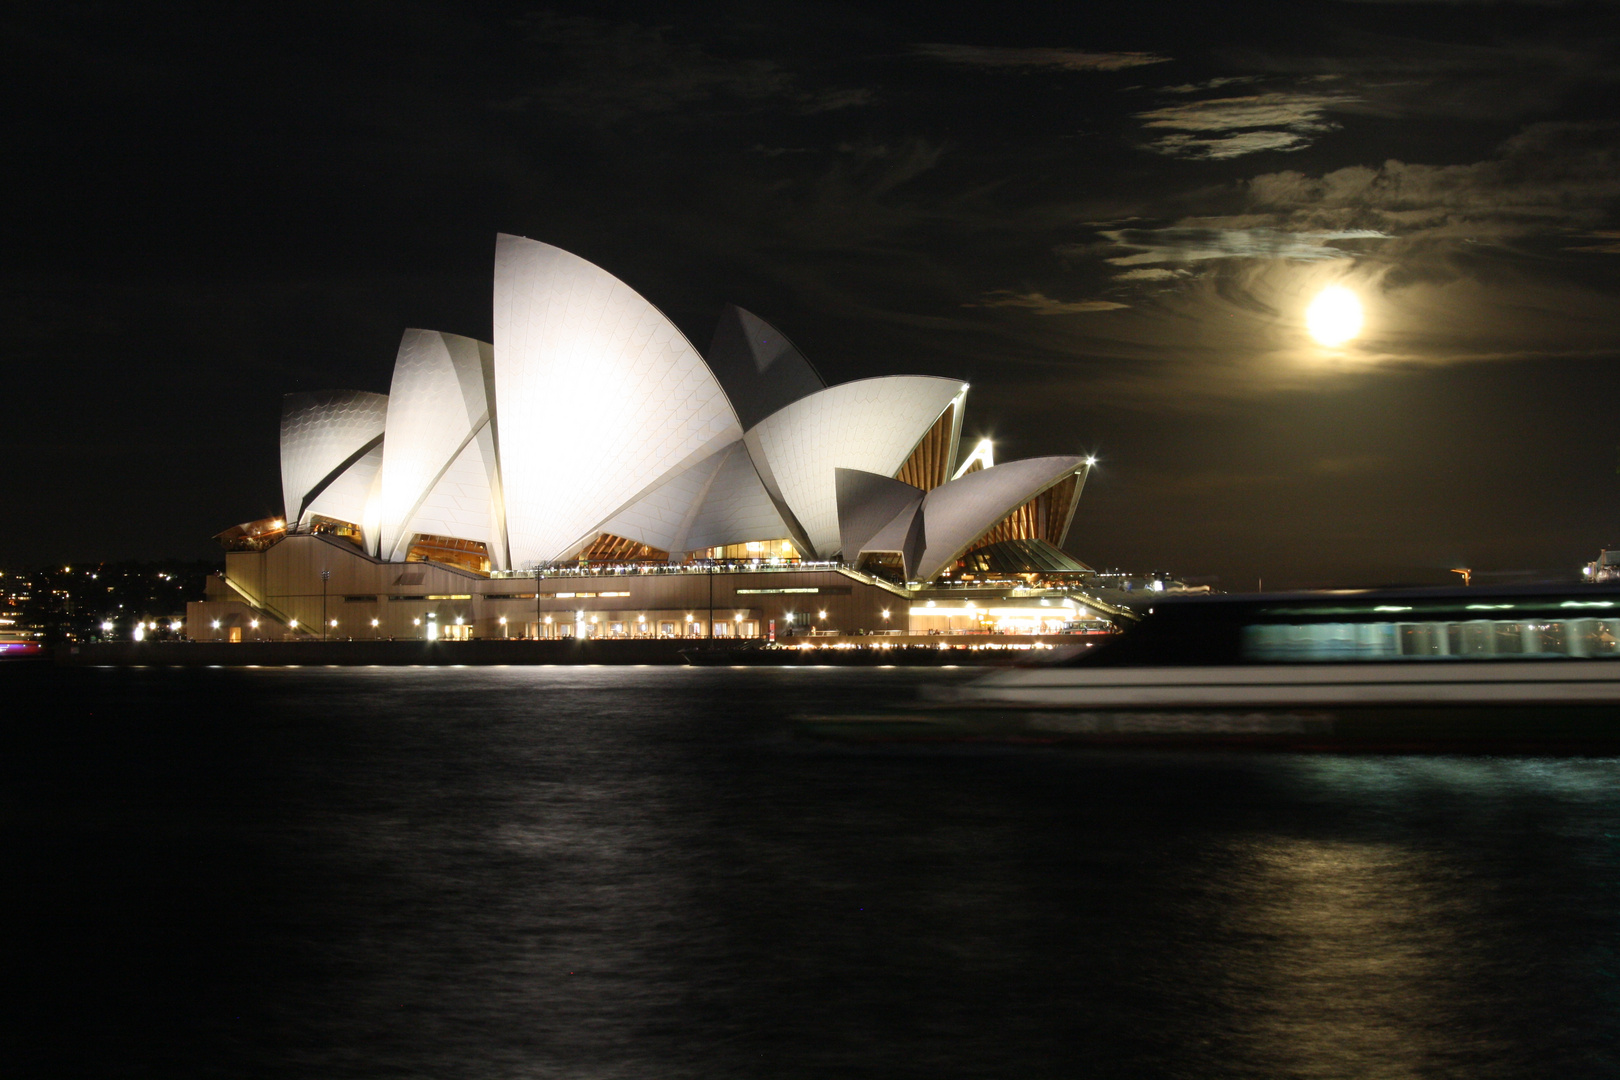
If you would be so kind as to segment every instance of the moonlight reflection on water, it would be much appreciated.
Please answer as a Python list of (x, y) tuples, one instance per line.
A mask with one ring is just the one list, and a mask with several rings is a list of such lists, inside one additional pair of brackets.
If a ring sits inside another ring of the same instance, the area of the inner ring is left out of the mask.
[(32, 670), (10, 681), (46, 706), (6, 717), (4, 823), (22, 935), (9, 944), (32, 992), (10, 1020), (29, 1075), (480, 1076), (1589, 1076), (1614, 1072), (1620, 809), (1616, 761), (1093, 752), (1048, 746), (828, 746), (795, 738), (788, 718), (909, 699), (920, 684), (972, 673), (827, 669)]

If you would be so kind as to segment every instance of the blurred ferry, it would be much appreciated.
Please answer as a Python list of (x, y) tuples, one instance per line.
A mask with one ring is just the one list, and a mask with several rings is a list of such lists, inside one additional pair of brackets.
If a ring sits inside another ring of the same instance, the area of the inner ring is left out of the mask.
[(1202, 597), (1159, 601), (1139, 626), (1106, 645), (1042, 665), (1008, 670), (936, 692), (928, 706), (906, 716), (866, 718), (874, 727), (819, 721), (824, 733), (939, 737), (1067, 739), (1102, 742), (1260, 744), (1331, 748), (1531, 748), (1607, 744), (1620, 751), (1620, 588), (1576, 586), (1565, 589), (1477, 588)]
[(0, 631), (0, 660), (30, 658), (38, 658), (44, 656), (43, 648), (37, 640), (12, 631)]

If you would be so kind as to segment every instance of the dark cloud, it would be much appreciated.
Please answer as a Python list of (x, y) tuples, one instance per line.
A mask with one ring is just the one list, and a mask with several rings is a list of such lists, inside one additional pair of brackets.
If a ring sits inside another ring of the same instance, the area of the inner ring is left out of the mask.
[(803, 79), (776, 60), (755, 56), (723, 57), (678, 36), (667, 27), (542, 10), (521, 20), (525, 39), (538, 49), (540, 77), (527, 91), (499, 103), (505, 109), (540, 108), (553, 115), (591, 124), (612, 124), (632, 118), (690, 121), (695, 113), (750, 111), (768, 107), (787, 108), (807, 115), (870, 105), (872, 92), (866, 87), (808, 87)]

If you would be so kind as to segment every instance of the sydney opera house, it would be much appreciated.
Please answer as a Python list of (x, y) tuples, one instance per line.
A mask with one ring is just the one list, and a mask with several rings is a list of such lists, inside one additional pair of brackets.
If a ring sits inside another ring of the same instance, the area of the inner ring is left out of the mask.
[(655, 306), (604, 270), (555, 246), (502, 234), (495, 247), (493, 344), (429, 329), (404, 332), (387, 392), (335, 390), (287, 395), (281, 418), (280, 455), (284, 515), (226, 530), (227, 570), (192, 616), (191, 637), (244, 639), (329, 634), (360, 637), (765, 636), (800, 630), (916, 629), (912, 610), (944, 613), (937, 598), (925, 608), (915, 600), (929, 583), (986, 574), (1079, 573), (1086, 569), (1061, 550), (1089, 469), (1087, 458), (1061, 455), (995, 464), (986, 443), (959, 461), (966, 383), (927, 375), (884, 376), (830, 386), (782, 333), (746, 310), (726, 308), (707, 354), (701, 354)]

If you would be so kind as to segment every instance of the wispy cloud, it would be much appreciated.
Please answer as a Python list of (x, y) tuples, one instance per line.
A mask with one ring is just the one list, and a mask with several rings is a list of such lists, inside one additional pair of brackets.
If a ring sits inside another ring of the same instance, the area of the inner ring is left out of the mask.
[(1177, 280), (1187, 275), (1190, 271), (1159, 268), (1137, 268), (1115, 275), (1115, 280), (1135, 282), (1168, 281)]
[[(1302, 92), (1280, 91), (1180, 103), (1135, 114), (1147, 129), (1168, 129), (1182, 133), (1163, 136), (1148, 145), (1152, 150), (1171, 156), (1223, 159), (1264, 151), (1291, 151), (1305, 148), (1316, 136), (1339, 127), (1326, 117), (1329, 110), (1354, 103), (1353, 96)], [(1186, 87), (1175, 87), (1172, 92), (1182, 92)]]
[(1172, 58), (1144, 52), (1093, 52), (1061, 48), (1023, 48), (927, 43), (912, 46), (913, 53), (945, 62), (984, 67), (1019, 69), (1043, 68), (1076, 71), (1114, 71), (1167, 62)]
[[(1332, 243), (1347, 240), (1381, 240), (1389, 238), (1387, 234), (1373, 230), (1292, 232), (1271, 228), (1217, 228), (1177, 226), (1157, 229), (1110, 230), (1102, 233), (1112, 244), (1131, 253), (1107, 258), (1107, 262), (1118, 267), (1166, 263), (1185, 263), (1225, 259), (1279, 259), (1313, 262), (1347, 258), (1352, 254)], [(1091, 254), (1095, 249), (1088, 245), (1070, 245), (1059, 248), (1059, 254)]]
[(995, 290), (983, 295), (978, 301), (966, 303), (965, 307), (992, 307), (1025, 309), (1039, 315), (1066, 315), (1091, 313), (1124, 309), (1130, 305), (1113, 301), (1097, 299), (1074, 301), (1057, 300), (1038, 292), (1022, 293), (1009, 290)]
[(1585, 234), (1581, 239), (1597, 242), (1569, 246), (1566, 250), (1612, 254), (1620, 254), (1620, 231), (1606, 230), (1600, 230)]
[(1322, 118), (1328, 109), (1352, 99), (1343, 96), (1274, 92), (1265, 94), (1213, 99), (1186, 103), (1138, 113), (1146, 127), (1215, 132), (1265, 127), (1278, 127), (1308, 131), (1327, 130), (1331, 125)]
[(1421, 237), (1497, 240), (1564, 229), (1590, 230), (1605, 224), (1610, 206), (1620, 199), (1620, 148), (1614, 143), (1620, 124), (1544, 123), (1532, 125), (1499, 146), (1499, 155), (1483, 161), (1456, 165), (1428, 165), (1390, 160), (1377, 167), (1354, 166), (1315, 176), (1289, 170), (1256, 176), (1246, 183), (1251, 210), (1268, 212), (1278, 224), (1324, 228), (1374, 228), (1414, 239)]
[(1306, 148), (1313, 141), (1309, 136), (1291, 131), (1250, 131), (1215, 137), (1201, 137), (1182, 134), (1168, 135), (1149, 144), (1150, 149), (1171, 156), (1217, 160), (1234, 158), (1265, 151), (1290, 152)]
[(1206, 90), (1217, 89), (1223, 86), (1238, 84), (1245, 84), (1257, 81), (1257, 76), (1228, 76), (1226, 77), (1215, 77), (1200, 83), (1185, 84), (1160, 88), (1159, 93), (1190, 94)]

